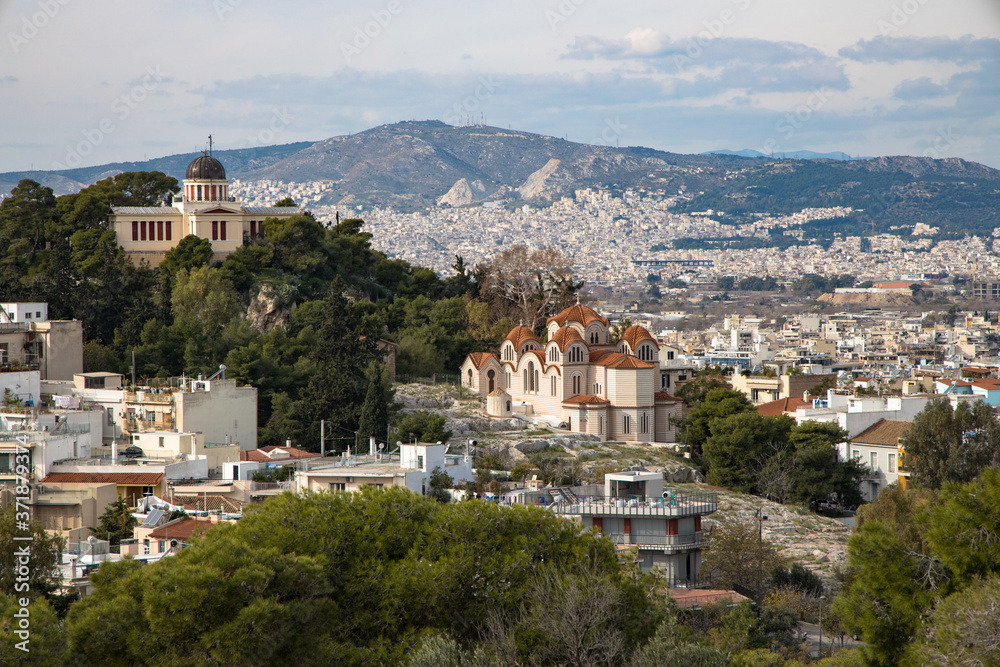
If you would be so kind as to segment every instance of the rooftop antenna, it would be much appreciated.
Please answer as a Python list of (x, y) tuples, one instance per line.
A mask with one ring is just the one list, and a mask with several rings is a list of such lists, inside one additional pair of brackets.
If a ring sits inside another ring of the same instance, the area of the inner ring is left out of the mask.
[(208, 135), (208, 155), (211, 156), (213, 145), (213, 139), (212, 134)]

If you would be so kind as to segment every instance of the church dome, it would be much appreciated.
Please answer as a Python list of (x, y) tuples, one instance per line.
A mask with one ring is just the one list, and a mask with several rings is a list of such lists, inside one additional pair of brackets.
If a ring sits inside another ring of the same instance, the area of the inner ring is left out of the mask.
[(575, 328), (569, 326), (565, 326), (561, 328), (551, 337), (549, 342), (555, 344), (561, 352), (565, 352), (567, 347), (574, 342), (584, 342), (583, 338)]
[(541, 343), (532, 330), (528, 326), (520, 325), (513, 328), (504, 341), (510, 341), (513, 345), (515, 350), (519, 350), (522, 345), (530, 340), (541, 346)]
[(560, 328), (571, 322), (575, 322), (585, 327), (594, 322), (598, 322), (606, 327), (609, 326), (609, 320), (601, 316), (591, 308), (578, 304), (565, 309), (557, 315), (548, 319), (547, 324), (555, 321)]
[(647, 329), (639, 325), (633, 325), (626, 329), (623, 333), (620, 340), (628, 344), (630, 349), (635, 350), (639, 344), (646, 340), (652, 341), (654, 345), (658, 346), (656, 339), (651, 335)]
[(185, 178), (190, 179), (221, 180), (226, 180), (225, 169), (220, 161), (209, 155), (203, 154), (192, 161), (187, 168)]

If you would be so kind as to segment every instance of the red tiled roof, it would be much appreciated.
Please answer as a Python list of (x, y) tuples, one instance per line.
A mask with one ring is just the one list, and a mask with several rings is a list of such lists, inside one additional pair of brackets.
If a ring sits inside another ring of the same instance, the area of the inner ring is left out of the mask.
[(534, 354), (539, 360), (543, 367), (546, 360), (544, 351), (540, 349), (536, 349), (532, 350), (525, 351), (525, 354)]
[(569, 345), (575, 342), (584, 342), (583, 338), (575, 328), (567, 326), (563, 326), (551, 337), (550, 342), (556, 344), (559, 350), (564, 352)]
[[(253, 450), (240, 450), (240, 461), (277, 462), (285, 460), (292, 460), (321, 457), (319, 453), (314, 453), (292, 447), (280, 446), (269, 446)], [(281, 450), (290, 454), (286, 457), (274, 458), (267, 455), (275, 450)]]
[(979, 379), (981, 380), (976, 380), (971, 383), (973, 387), (974, 386), (981, 389), (991, 390), (995, 390), (1000, 389), (1000, 380), (992, 379)]
[(650, 334), (648, 330), (639, 325), (632, 325), (623, 333), (620, 340), (626, 342), (633, 351), (638, 344), (645, 340), (649, 340), (658, 345), (654, 337)]
[(568, 322), (576, 322), (581, 324), (585, 327), (594, 321), (599, 322), (606, 326), (609, 326), (609, 320), (601, 316), (594, 310), (586, 306), (577, 304), (564, 310), (555, 316), (548, 319), (546, 324), (550, 323), (554, 321), (561, 327), (565, 326)]
[(595, 395), (580, 394), (564, 400), (563, 403), (582, 404), (605, 404), (610, 402)]
[(42, 483), (90, 483), (101, 484), (112, 483), (122, 486), (156, 486), (163, 478), (165, 473), (115, 473), (99, 472), (95, 473), (81, 472), (51, 473), (41, 480)]
[(800, 407), (809, 407), (811, 403), (797, 397), (791, 397), (773, 401), (759, 405), (756, 409), (759, 414), (763, 416), (779, 416), (786, 413), (792, 413)]
[(534, 341), (541, 345), (540, 341), (530, 328), (523, 325), (518, 325), (520, 326), (514, 327), (504, 340), (509, 341), (513, 344), (515, 350), (519, 350), (522, 344), (528, 341)]
[(605, 366), (616, 369), (646, 369), (655, 368), (654, 364), (640, 360), (634, 356), (622, 353), (612, 352), (601, 356), (597, 360), (591, 359), (591, 363), (595, 365)]
[(749, 599), (731, 590), (685, 589), (669, 589), (668, 594), (674, 599), (679, 609), (688, 609), (697, 606), (703, 607), (723, 601), (736, 604)]
[(589, 353), (589, 358), (591, 363), (594, 363), (610, 354), (621, 354), (611, 349), (591, 349)]
[(497, 354), (486, 352), (475, 352), (468, 355), (468, 357), (472, 362), (474, 367), (478, 370), (491, 359), (499, 359)]
[(610, 368), (621, 369), (649, 369), (656, 368), (655, 364), (641, 360), (631, 355), (624, 355), (618, 359), (606, 365)]
[(906, 435), (912, 423), (908, 421), (882, 419), (855, 437), (851, 439), (851, 443), (890, 446), (896, 446), (899, 440)]
[(654, 393), (654, 400), (658, 402), (681, 402), (681, 400), (671, 395), (667, 392), (663, 391), (659, 391)]

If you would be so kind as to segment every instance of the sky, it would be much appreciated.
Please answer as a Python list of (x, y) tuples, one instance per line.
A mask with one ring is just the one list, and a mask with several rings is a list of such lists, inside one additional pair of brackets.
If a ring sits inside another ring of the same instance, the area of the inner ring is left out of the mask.
[(637, 145), (684, 153), (743, 148), (778, 154), (792, 150), (963, 158), (1000, 168), (1000, 0), (837, 0), (700, 0), (694, 3), (671, 0), (387, 0), (318, 2), (243, 0), (0, 0), (0, 171), (67, 168), (149, 158), (204, 149), (211, 133), (217, 150), (317, 140), (403, 120), (438, 119), (452, 124), (481, 123), (605, 145)]

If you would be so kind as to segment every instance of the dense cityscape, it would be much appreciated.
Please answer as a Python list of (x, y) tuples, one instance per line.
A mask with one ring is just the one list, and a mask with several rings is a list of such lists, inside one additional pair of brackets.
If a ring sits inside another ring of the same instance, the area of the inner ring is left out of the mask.
[(945, 4), (914, 0), (655, 2), (381, 0), (375, 3), (107, 2), (12, 0), (1, 5), (0, 158), (0, 666), (92, 667), (125, 665), (487, 667), (1000, 667), (1000, 7), (992, 0)]
[[(265, 204), (288, 196), (307, 207), (321, 220), (330, 221), (336, 217), (363, 217), (375, 247), (389, 255), (430, 267), (443, 276), (450, 275), (456, 254), (472, 265), (491, 257), (497, 249), (521, 243), (536, 247), (553, 246), (572, 256), (575, 273), (588, 282), (608, 286), (645, 279), (651, 271), (645, 262), (660, 260), (674, 265), (657, 271), (662, 278), (681, 277), (685, 282), (710, 283), (723, 276), (743, 278), (753, 275), (770, 275), (785, 285), (810, 272), (826, 275), (851, 274), (861, 282), (920, 280), (924, 275), (995, 276), (1000, 268), (1000, 259), (995, 251), (994, 239), (971, 236), (962, 239), (937, 241), (935, 228), (917, 223), (909, 235), (845, 236), (828, 245), (797, 245), (783, 249), (763, 247), (750, 250), (672, 250), (672, 241), (683, 238), (710, 239), (753, 237), (765, 239), (786, 234), (786, 229), (809, 221), (839, 218), (851, 212), (849, 208), (806, 209), (795, 215), (763, 218), (751, 225), (726, 225), (708, 212), (697, 216), (670, 212), (678, 197), (657, 193), (627, 191), (620, 198), (607, 191), (582, 190), (545, 208), (528, 205), (515, 208), (494, 204), (402, 214), (389, 209), (322, 204), (322, 183), (235, 183), (231, 190), (250, 203)], [(692, 259), (704, 265), (691, 272)]]

